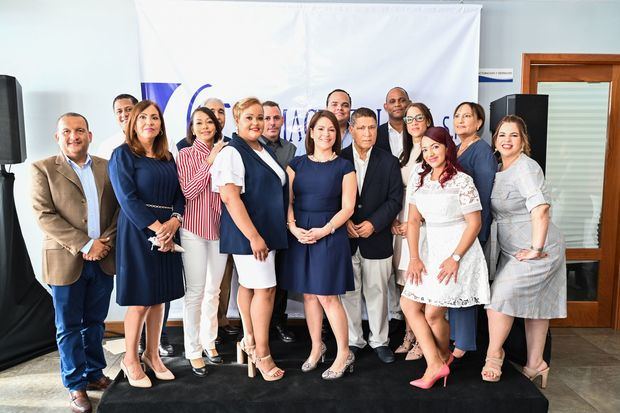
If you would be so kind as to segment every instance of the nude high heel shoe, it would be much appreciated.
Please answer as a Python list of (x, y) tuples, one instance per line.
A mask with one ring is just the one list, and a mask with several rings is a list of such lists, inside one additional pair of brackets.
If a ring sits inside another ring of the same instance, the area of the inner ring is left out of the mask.
[(152, 387), (152, 383), (147, 375), (139, 379), (134, 379), (128, 374), (128, 370), (123, 360), (120, 361), (120, 367), (124, 375), (128, 380), (129, 384), (133, 387), (144, 388), (148, 388)]
[(529, 368), (524, 366), (522, 370), (522, 374), (524, 375), (533, 382), (539, 377), (541, 377), (541, 386), (540, 384), (541, 389), (545, 389), (547, 386), (548, 375), (550, 370), (550, 366), (540, 371), (536, 369)]
[(251, 361), (252, 360), (255, 347), (255, 345), (249, 345), (245, 344), (245, 338), (242, 338), (241, 341), (237, 342), (237, 364), (244, 364), (247, 355), (248, 365)]
[(404, 335), (403, 343), (393, 352), (396, 354), (403, 354), (408, 352), (412, 347), (416, 341), (415, 337), (412, 331), (407, 331), (405, 337)]
[(276, 366), (267, 372), (264, 372), (258, 364), (268, 359), (272, 359), (271, 354), (261, 357), (254, 355), (252, 359), (248, 362), (248, 377), (253, 378), (256, 374), (257, 368), (265, 381), (276, 381), (282, 379), (284, 376), (284, 371)]
[(141, 359), (147, 367), (151, 369), (155, 374), (156, 378), (160, 380), (167, 381), (173, 380), (176, 378), (175, 377), (172, 372), (168, 369), (167, 368), (163, 371), (159, 372), (155, 370), (150, 359), (143, 354), (141, 358)]

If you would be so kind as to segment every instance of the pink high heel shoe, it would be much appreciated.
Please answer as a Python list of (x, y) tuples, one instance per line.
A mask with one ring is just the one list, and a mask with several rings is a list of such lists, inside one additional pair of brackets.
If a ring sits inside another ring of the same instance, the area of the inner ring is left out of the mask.
[(428, 389), (432, 388), (437, 381), (442, 378), (445, 380), (443, 386), (446, 387), (447, 383), (447, 378), (450, 374), (450, 370), (447, 364), (444, 363), (440, 370), (436, 374), (432, 379), (426, 382), (421, 378), (410, 382), (411, 385), (422, 389)]

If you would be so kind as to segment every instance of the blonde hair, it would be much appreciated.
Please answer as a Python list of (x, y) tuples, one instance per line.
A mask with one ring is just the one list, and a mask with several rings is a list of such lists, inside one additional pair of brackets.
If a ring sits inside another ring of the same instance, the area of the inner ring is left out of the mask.
[(246, 109), (254, 105), (258, 105), (262, 107), (262, 103), (258, 98), (254, 97), (247, 97), (240, 100), (235, 103), (232, 109), (233, 116), (234, 120), (238, 123), (241, 113)]
[(531, 153), (531, 147), (525, 121), (521, 117), (514, 115), (507, 115), (502, 118), (498, 123), (496, 127), (495, 131), (492, 137), (492, 144), (494, 151), (495, 149), (496, 143), (500, 128), (505, 123), (512, 123), (516, 124), (519, 131), (522, 142), (522, 152), (529, 156)]

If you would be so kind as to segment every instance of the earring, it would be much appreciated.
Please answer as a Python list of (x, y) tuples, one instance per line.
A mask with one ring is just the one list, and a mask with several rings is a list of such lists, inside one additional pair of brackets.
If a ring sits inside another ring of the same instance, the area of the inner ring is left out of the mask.
[(163, 131), (161, 128), (160, 131), (158, 135), (161, 136), (163, 136)]

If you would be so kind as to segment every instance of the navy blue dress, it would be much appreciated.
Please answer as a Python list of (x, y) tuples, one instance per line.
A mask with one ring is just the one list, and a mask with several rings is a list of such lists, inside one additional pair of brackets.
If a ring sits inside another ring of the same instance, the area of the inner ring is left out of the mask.
[[(349, 242), (344, 224), (333, 233), (321, 239), (315, 244), (301, 244), (289, 232), (289, 244), (279, 285), (283, 289), (303, 293), (322, 295), (338, 295), (354, 290), (354, 281)], [(320, 163), (312, 161), (304, 154), (293, 159), (289, 165), (295, 172), (293, 187), (295, 220), (298, 227), (306, 229), (323, 227), (342, 208), (342, 182), (345, 175), (355, 170), (352, 163), (340, 157), (328, 162)]]
[(496, 159), (490, 146), (486, 141), (480, 139), (469, 146), (458, 158), (459, 163), (466, 173), (472, 177), (476, 188), (479, 194), (482, 206), (481, 217), (481, 229), (479, 233), (478, 238), (483, 248), (489, 236), (492, 221), (491, 210), (491, 194), (493, 187), (498, 164)]
[(157, 220), (163, 223), (170, 219), (172, 212), (184, 213), (184, 198), (181, 191), (174, 160), (166, 161), (134, 155), (125, 143), (114, 150), (109, 163), (109, 176), (120, 207), (117, 229), (116, 249), (117, 275), (116, 279), (117, 303), (122, 306), (138, 305), (147, 306), (171, 301), (184, 296), (181, 253), (163, 253), (152, 247), (148, 239), (156, 234), (147, 227)]

